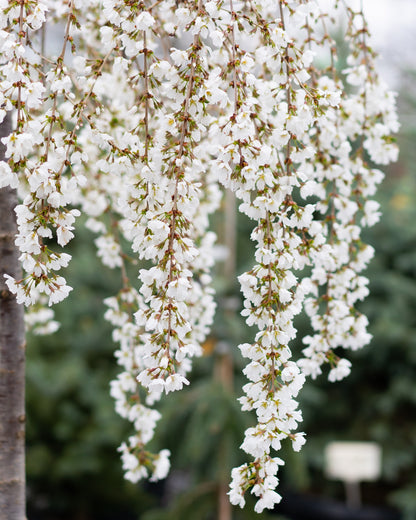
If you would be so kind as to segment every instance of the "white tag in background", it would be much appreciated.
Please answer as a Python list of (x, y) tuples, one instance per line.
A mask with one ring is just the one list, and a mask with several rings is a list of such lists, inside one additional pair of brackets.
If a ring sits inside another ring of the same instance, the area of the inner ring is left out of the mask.
[(345, 485), (347, 504), (351, 507), (360, 507), (361, 501), (359, 482), (366, 481), (376, 481), (381, 475), (381, 458), (382, 454), (380, 445), (373, 442), (332, 442), (327, 445), (325, 451), (325, 472), (327, 477), (331, 479), (343, 481)]
[(351, 482), (370, 481), (375, 481), (381, 476), (381, 448), (377, 443), (371, 442), (332, 442), (325, 448), (326, 474), (328, 478)]

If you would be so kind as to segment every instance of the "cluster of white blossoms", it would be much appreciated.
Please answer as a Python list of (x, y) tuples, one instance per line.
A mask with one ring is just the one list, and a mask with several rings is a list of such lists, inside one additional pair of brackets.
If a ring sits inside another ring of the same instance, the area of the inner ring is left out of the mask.
[(2, 46), (1, 61), (1, 75), (2, 119), (7, 111), (13, 113), (14, 131), (2, 140), (6, 148), (5, 155), (9, 163), (2, 163), (0, 178), (0, 187), (8, 185), (19, 190), (23, 202), (16, 207), (18, 230), (16, 244), (21, 252), (20, 258), (25, 274), (23, 280), (15, 280), (7, 276), (7, 286), (17, 297), (17, 301), (26, 305), (35, 304), (46, 294), (50, 306), (64, 299), (72, 289), (58, 272), (69, 263), (70, 255), (56, 250), (51, 244), (51, 239), (63, 248), (72, 238), (75, 220), (80, 214), (79, 209), (67, 207), (74, 204), (77, 187), (86, 180), (84, 176), (67, 175), (67, 171), (76, 148), (76, 135), (82, 116), (82, 104), (77, 104), (73, 91), (74, 87), (70, 72), (64, 63), (66, 48), (73, 38), (74, 8), (70, 2), (64, 10), (65, 26), (61, 53), (53, 62), (46, 63), (36, 44), (41, 40), (48, 7), (44, 2), (30, 1), (26, 2), (10, 1), (2, 4), (1, 31)]
[[(278, 467), (284, 462), (274, 455), (287, 438), (298, 451), (306, 440), (297, 429), (302, 417), (296, 398), (307, 376), (317, 377), (324, 363), (330, 364), (329, 380), (339, 380), (350, 372), (350, 361), (339, 356), (340, 349), (357, 349), (368, 343), (367, 320), (354, 306), (367, 295), (367, 279), (360, 274), (374, 252), (360, 240), (360, 228), (374, 224), (379, 218), (378, 204), (372, 198), (384, 175), (372, 165), (395, 161), (398, 152), (390, 135), (398, 130), (394, 96), (377, 76), (363, 13), (336, 1), (334, 6), (348, 21), (345, 35), (350, 47), (346, 70), (337, 70), (336, 44), (327, 32), (329, 17), (313, 0), (182, 0), (95, 0), (59, 2), (52, 0), (0, 0), (0, 118), (11, 113), (14, 131), (3, 140), (8, 161), (0, 164), (0, 186), (17, 188), (22, 202), (15, 208), (19, 230), (16, 240), (25, 274), (21, 281), (7, 276), (8, 287), (24, 305), (60, 302), (71, 291), (60, 271), (69, 265), (70, 255), (61, 250), (73, 237), (75, 220), (83, 213), (104, 266), (121, 271), (121, 292), (107, 299), (106, 319), (113, 325), (120, 373), (110, 386), (118, 414), (130, 421), (135, 433), (119, 447), (126, 479), (165, 478), (169, 469), (169, 451), (153, 454), (147, 448), (161, 414), (151, 407), (163, 395), (189, 384), (187, 377), (213, 322), (215, 306), (210, 272), (216, 235), (209, 230), (209, 216), (219, 207), (222, 187), (234, 191), (241, 211), (254, 221), (255, 265), (239, 277), (247, 323), (257, 328), (253, 342), (238, 346), (248, 363), (244, 371), (249, 381), (240, 400), (243, 410), (254, 411), (257, 423), (247, 430), (241, 447), (253, 460), (232, 471), (230, 501), (243, 507), (247, 491), (257, 497), (256, 512), (273, 507), (281, 499), (276, 491)], [(302, 359), (293, 359), (289, 343), (297, 336), (293, 320), (303, 309), (309, 315), (313, 332), (304, 339)], [(57, 327), (49, 309), (38, 310), (29, 321), (44, 333)], [(61, 27), (60, 54), (50, 55), (47, 27)], [(327, 61), (327, 69), (315, 64)]]
[(118, 363), (123, 370), (116, 379), (111, 382), (111, 395), (115, 400), (117, 413), (132, 423), (135, 433), (128, 438), (128, 443), (123, 442), (119, 449), (121, 456), (126, 479), (135, 482), (143, 478), (154, 480), (165, 478), (169, 470), (169, 450), (162, 450), (157, 456), (146, 449), (146, 445), (153, 437), (157, 422), (160, 418), (159, 412), (146, 406), (141, 402), (139, 385), (136, 379), (137, 371), (143, 367), (143, 343), (139, 339), (143, 330), (135, 324), (134, 314), (140, 306), (142, 298), (136, 290), (127, 287), (122, 289), (117, 297), (106, 298), (105, 303), (108, 307), (104, 317), (114, 326), (113, 339), (120, 347), (115, 353)]
[[(346, 359), (341, 358), (333, 352), (338, 347), (355, 350), (367, 344), (371, 338), (366, 329), (369, 320), (353, 306), (368, 294), (368, 280), (360, 274), (373, 256), (373, 248), (362, 242), (360, 235), (361, 227), (374, 225), (379, 219), (379, 204), (371, 199), (383, 177), (382, 171), (374, 168), (367, 157), (366, 152), (373, 163), (386, 164), (397, 159), (397, 148), (392, 141), (391, 134), (399, 130), (395, 109), (394, 94), (388, 90), (375, 73), (373, 52), (368, 45), (368, 33), (362, 13), (348, 9), (349, 21), (346, 37), (350, 47), (347, 69), (343, 70), (347, 93), (342, 96), (338, 111), (319, 120), (316, 133), (312, 137), (312, 141), (319, 152), (319, 160), (309, 166), (308, 175), (313, 178), (313, 187), (307, 192), (320, 198), (317, 208), (322, 215), (326, 238), (330, 248), (326, 254), (315, 257), (310, 279), (313, 289), (305, 304), (305, 309), (310, 318), (314, 334), (302, 339), (308, 347), (304, 350), (305, 358), (298, 362), (305, 374), (315, 377), (320, 374), (322, 363), (330, 363), (329, 380), (339, 380), (349, 374), (351, 363)], [(332, 79), (337, 80), (335, 70)]]

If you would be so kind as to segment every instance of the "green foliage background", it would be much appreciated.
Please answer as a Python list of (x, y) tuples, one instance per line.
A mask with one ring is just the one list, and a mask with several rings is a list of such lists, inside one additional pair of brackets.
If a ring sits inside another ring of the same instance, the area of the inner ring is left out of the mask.
[[(235, 346), (252, 335), (233, 308), (242, 305), (237, 283), (225, 279), (219, 265), (216, 280), (219, 309), (206, 356), (196, 362), (191, 386), (177, 395), (169, 395), (162, 405), (163, 416), (154, 444), (156, 448), (168, 447), (172, 452), (172, 476), (167, 483), (134, 485), (124, 481), (116, 448), (129, 433), (128, 425), (115, 414), (108, 383), (117, 373), (110, 328), (103, 320), (103, 298), (117, 293), (119, 275), (100, 265), (95, 256), (91, 235), (80, 229), (72, 247), (73, 260), (68, 274), (69, 282), (75, 289), (67, 301), (56, 307), (57, 318), (62, 324), (60, 331), (49, 337), (29, 337), (27, 356), (27, 439), (28, 517), (32, 520), (103, 520), (139, 518), (143, 520), (215, 519), (218, 490), (227, 485), (230, 468), (244, 460), (239, 446), (250, 417), (241, 413), (237, 401), (244, 378), (240, 375), (242, 361)], [(286, 466), (282, 473), (282, 488), (343, 499), (342, 484), (326, 481), (323, 472), (323, 447), (330, 440), (375, 440), (383, 447), (383, 479), (376, 483), (362, 485), (364, 503), (395, 505), (404, 513), (404, 520), (416, 520), (416, 212), (415, 129), (407, 119), (399, 138), (401, 160), (390, 169), (379, 196), (383, 212), (382, 221), (366, 233), (366, 240), (376, 248), (376, 256), (367, 273), (370, 279), (370, 295), (362, 305), (362, 310), (369, 317), (374, 338), (370, 346), (349, 356), (354, 365), (351, 376), (343, 382), (328, 384), (324, 377), (307, 384), (301, 395), (307, 443), (299, 455), (285, 448)], [(238, 274), (251, 266), (250, 223), (241, 218), (238, 222)], [(415, 103), (411, 96), (402, 95), (402, 114), (414, 113)], [(233, 519), (258, 518), (249, 507), (245, 512), (235, 509)], [(298, 325), (301, 337), (307, 324), (300, 318)], [(221, 214), (214, 225), (221, 226)], [(411, 83), (411, 73), (404, 80)], [(300, 342), (292, 348), (301, 349)]]

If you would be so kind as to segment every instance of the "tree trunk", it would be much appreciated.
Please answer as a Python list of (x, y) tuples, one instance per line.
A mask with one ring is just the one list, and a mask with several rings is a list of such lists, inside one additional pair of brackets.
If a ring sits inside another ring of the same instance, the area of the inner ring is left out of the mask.
[[(17, 202), (16, 191), (10, 188), (0, 188), (0, 520), (22, 520), (26, 519), (25, 508), (25, 356), (25, 339), (23, 315), (23, 306), (17, 304), (15, 296), (8, 290), (4, 278), (5, 273), (20, 279), (21, 274), (17, 250), (14, 243), (14, 237), (17, 230), (16, 219), (14, 208)], [(0, 137), (8, 135), (12, 129), (10, 119), (6, 118), (0, 126)], [(4, 146), (0, 143), (0, 160), (4, 160)]]
[[(225, 220), (224, 241), (228, 251), (228, 256), (224, 265), (224, 277), (230, 284), (228, 288), (230, 291), (233, 282), (236, 278), (237, 242), (237, 213), (236, 198), (233, 192), (227, 189), (225, 200)], [(218, 448), (219, 458), (219, 475), (218, 498), (218, 520), (232, 520), (232, 507), (228, 497), (230, 472), (229, 468), (224, 465), (224, 461), (229, 460), (227, 450), (229, 450), (228, 444), (222, 442)], [(224, 342), (222, 352), (217, 352), (214, 376), (227, 392), (233, 392), (234, 384), (234, 371), (233, 360), (228, 343)], [(235, 311), (232, 297), (223, 309), (229, 320), (233, 319)]]

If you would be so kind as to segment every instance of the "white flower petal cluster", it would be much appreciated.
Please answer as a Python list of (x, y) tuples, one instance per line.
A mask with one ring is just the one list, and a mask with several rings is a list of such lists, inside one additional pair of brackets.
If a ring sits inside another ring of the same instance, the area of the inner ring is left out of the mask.
[(119, 449), (121, 456), (126, 479), (135, 482), (143, 478), (151, 477), (151, 481), (165, 478), (169, 468), (169, 450), (162, 450), (157, 456), (146, 450), (146, 444), (153, 438), (156, 425), (160, 417), (160, 413), (144, 405), (140, 401), (139, 386), (135, 377), (138, 369), (142, 366), (143, 345), (139, 340), (141, 329), (134, 323), (133, 314), (142, 301), (141, 296), (132, 288), (126, 288), (119, 293), (118, 297), (107, 298), (105, 302), (108, 308), (104, 317), (114, 326), (113, 339), (119, 345), (119, 349), (115, 352), (118, 364), (124, 369), (111, 384), (111, 395), (115, 400), (117, 413), (132, 423), (136, 434), (129, 437), (127, 444), (123, 442)]
[[(240, 345), (242, 355), (250, 360), (244, 372), (250, 382), (243, 387), (245, 394), (240, 400), (243, 410), (256, 410), (257, 425), (247, 430), (241, 448), (255, 459), (234, 472), (230, 495), (233, 503), (244, 505), (242, 497), (249, 488), (259, 499), (255, 509), (273, 508), (279, 497), (269, 494), (266, 487), (260, 492), (253, 484), (253, 476), (271, 456), (271, 449), (278, 450), (283, 439), (289, 438), (297, 451), (305, 441), (303, 434), (294, 432), (302, 418), (295, 399), (307, 375), (317, 376), (323, 363), (330, 363), (329, 380), (337, 381), (349, 374), (351, 363), (334, 352), (339, 347), (357, 349), (368, 343), (370, 336), (366, 331), (367, 319), (355, 309), (356, 302), (368, 295), (367, 279), (360, 275), (371, 257), (372, 249), (360, 240), (360, 226), (373, 224), (379, 219), (378, 204), (368, 198), (374, 194), (382, 175), (368, 166), (366, 152), (371, 160), (381, 163), (395, 159), (396, 148), (389, 137), (397, 128), (393, 95), (386, 93), (375, 74), (370, 50), (362, 39), (367, 31), (351, 29), (351, 65), (357, 63), (354, 84), (348, 74), (346, 80), (357, 88), (348, 92), (332, 67), (327, 73), (314, 67), (311, 40), (319, 48), (318, 27), (320, 13), (314, 2), (294, 2), (296, 8), (280, 1), (275, 13), (276, 25), (269, 18), (262, 23), (262, 32), (256, 36), (256, 23), (261, 15), (261, 6), (256, 13), (256, 21), (245, 12), (244, 23), (234, 23), (227, 36), (230, 47), (227, 70), (234, 97), (230, 112), (210, 130), (221, 136), (222, 146), (217, 160), (219, 181), (234, 192), (241, 201), (240, 210), (257, 222), (251, 238), (256, 242), (256, 266), (239, 278), (244, 299), (244, 315), (248, 324), (259, 329), (253, 344)], [(303, 306), (310, 317), (314, 334), (305, 338), (304, 359), (293, 361), (288, 344), (297, 334), (292, 322)], [(253, 39), (257, 36), (254, 54), (242, 33), (249, 28)], [(230, 3), (230, 15), (239, 20), (243, 18)], [(300, 281), (296, 275), (306, 268), (312, 272)], [(371, 100), (378, 93), (384, 102), (369, 103), (371, 85)], [(353, 150), (357, 139), (362, 139), (361, 149)], [(381, 137), (377, 144), (373, 142), (376, 131)], [(344, 107), (355, 108), (350, 116)], [(306, 24), (300, 24), (299, 16), (307, 19)], [(365, 62), (364, 72), (357, 67)], [(361, 14), (349, 13), (352, 18)], [(376, 109), (381, 103), (382, 111)]]
[(71, 26), (76, 18), (73, 4), (69, 3), (63, 13), (66, 23), (63, 48), (55, 62), (50, 62), (49, 70), (43, 70), (42, 57), (35, 51), (36, 45), (26, 45), (26, 36), (29, 31), (34, 42), (41, 40), (41, 32), (48, 8), (45, 2), (29, 1), (17, 9), (10, 5), (2, 19), (1, 36), (3, 40), (0, 70), (0, 87), (3, 111), (12, 111), (16, 117), (14, 132), (2, 139), (8, 164), (1, 167), (0, 186), (8, 185), (19, 189), (23, 200), (16, 208), (18, 228), (16, 244), (22, 254), (20, 258), (25, 274), (23, 280), (6, 279), (9, 290), (16, 294), (18, 302), (28, 305), (38, 302), (42, 295), (47, 295), (49, 306), (66, 298), (72, 288), (67, 285), (65, 278), (55, 272), (68, 265), (70, 255), (55, 250), (49, 239), (55, 240), (58, 246), (64, 247), (73, 237), (74, 221), (80, 214), (77, 209), (68, 209), (69, 205), (74, 203), (74, 195), (83, 179), (67, 173), (76, 144), (76, 131), (81, 120), (82, 106), (86, 102), (85, 97), (80, 105), (75, 102), (74, 87), (70, 72), (64, 63), (65, 51), (72, 37)]
[[(14, 131), (3, 139), (7, 161), (0, 164), (0, 185), (17, 189), (22, 200), (16, 208), (18, 231), (16, 241), (25, 275), (21, 281), (6, 275), (6, 283), (21, 304), (37, 306), (27, 321), (41, 333), (57, 328), (51, 310), (38, 307), (62, 301), (71, 291), (60, 271), (69, 265), (70, 255), (61, 251), (73, 239), (76, 220), (83, 212), (104, 266), (121, 271), (121, 291), (107, 301), (106, 319), (113, 325), (120, 373), (110, 385), (118, 413), (132, 424), (135, 432), (119, 447), (126, 479), (164, 479), (170, 467), (167, 449), (156, 455), (146, 450), (161, 414), (150, 407), (164, 394), (186, 387), (193, 357), (200, 355), (215, 312), (211, 275), (215, 234), (209, 231), (209, 217), (220, 204), (222, 186), (235, 192), (241, 212), (253, 220), (252, 241), (257, 245), (253, 267), (239, 277), (244, 303), (243, 316), (256, 330), (253, 342), (238, 346), (247, 363), (242, 409), (255, 412), (256, 424), (246, 430), (241, 447), (253, 460), (232, 471), (230, 502), (243, 507), (248, 490), (257, 498), (256, 512), (273, 507), (281, 499), (275, 490), (280, 459), (273, 455), (287, 438), (298, 451), (306, 440), (297, 430), (302, 417), (296, 398), (307, 376), (316, 377), (328, 363), (331, 382), (347, 376), (352, 364), (340, 355), (342, 349), (359, 349), (369, 342), (368, 321), (355, 307), (368, 294), (368, 281), (362, 274), (374, 251), (361, 240), (361, 227), (374, 225), (380, 217), (379, 205), (373, 198), (384, 175), (375, 167), (395, 160), (398, 152), (391, 134), (398, 130), (394, 96), (378, 77), (363, 14), (339, 2), (334, 11), (348, 18), (346, 39), (350, 47), (346, 70), (336, 71), (336, 45), (327, 34), (325, 15), (313, 0), (198, 1), (179, 5), (174, 0), (131, 2), (120, 0), (29, 0), (0, 2), (0, 122), (8, 112), (13, 115)], [(296, 335), (294, 319), (304, 308), (311, 321), (311, 333), (304, 338), (303, 358), (294, 360), (289, 345)], [(63, 42), (57, 56), (43, 55), (41, 34), (45, 23), (63, 26)], [(327, 69), (315, 66), (327, 55)], [(133, 281), (130, 267), (140, 263)]]
[(45, 304), (47, 303), (47, 298), (44, 296), (39, 299), (39, 304), (30, 306), (25, 313), (24, 318), (26, 329), (29, 332), (36, 335), (47, 335), (52, 334), (59, 329), (60, 325), (55, 319), (55, 314), (53, 308), (45, 308)]
[[(172, 60), (168, 61), (157, 56), (159, 41), (151, 30), (152, 18), (145, 10), (137, 19), (137, 10), (126, 6), (124, 2), (110, 2), (104, 12), (97, 11), (100, 21), (109, 24), (94, 37), (100, 40), (104, 37), (123, 48), (127, 57), (110, 57), (94, 85), (95, 100), (99, 105), (94, 126), (85, 126), (76, 139), (83, 152), (72, 165), (75, 175), (85, 174), (88, 180), (78, 193), (77, 198), (84, 213), (88, 214), (87, 227), (99, 236), (94, 240), (103, 263), (112, 268), (121, 267), (125, 283), (125, 264), (127, 255), (132, 256), (121, 244), (127, 241), (138, 258), (152, 262), (153, 266), (139, 270), (140, 293), (130, 317), (122, 327), (115, 330), (114, 340), (123, 345), (128, 337), (131, 347), (122, 347), (116, 354), (120, 363), (130, 363), (111, 385), (117, 412), (132, 422), (136, 432), (147, 419), (143, 414), (133, 419), (129, 410), (129, 394), (141, 387), (145, 388), (147, 405), (154, 403), (162, 394), (178, 390), (189, 383), (186, 376), (191, 367), (191, 358), (202, 354), (201, 344), (209, 331), (215, 310), (209, 270), (214, 262), (210, 251), (215, 241), (215, 234), (207, 231), (209, 215), (218, 207), (221, 195), (210, 171), (209, 152), (202, 143), (202, 132), (209, 119), (206, 111), (207, 101), (199, 103), (205, 91), (201, 76), (206, 77), (207, 49), (195, 54), (199, 33), (191, 30), (193, 42), (187, 51), (171, 50)], [(144, 445), (153, 437), (153, 433), (145, 437), (141, 434), (122, 448), (143, 461)], [(150, 413), (150, 408), (139, 405), (137, 401), (134, 410)], [(140, 464), (133, 479), (146, 476)], [(79, 59), (75, 64), (81, 71), (85, 64)], [(90, 24), (90, 35), (94, 34), (94, 24)], [(111, 321), (115, 316), (110, 312), (106, 316)], [(97, 45), (90, 36), (90, 45)], [(125, 298), (123, 290), (118, 298)], [(134, 362), (130, 353), (134, 348)], [(133, 60), (138, 55), (141, 61)]]
[[(372, 166), (369, 160), (383, 165), (397, 158), (397, 149), (390, 135), (398, 130), (398, 125), (393, 92), (389, 92), (376, 74), (374, 53), (369, 46), (368, 32), (361, 12), (349, 12), (350, 20), (347, 38), (350, 44), (349, 68), (344, 71), (347, 86), (339, 103), (339, 110), (319, 119), (317, 123), (317, 132), (311, 137), (311, 143), (319, 152), (319, 160), (305, 168), (308, 179), (303, 196), (315, 195), (319, 200), (317, 207), (322, 216), (322, 227), (326, 240), (324, 248), (314, 254), (314, 264), (310, 278), (303, 281), (309, 286), (309, 295), (305, 302), (305, 309), (311, 320), (313, 333), (302, 340), (307, 345), (303, 352), (305, 357), (297, 362), (304, 373), (314, 378), (321, 373), (323, 363), (330, 363), (329, 379), (333, 381), (341, 379), (349, 374), (351, 365), (349, 361), (340, 357), (339, 348), (356, 350), (368, 344), (372, 336), (367, 332), (368, 319), (355, 308), (356, 303), (368, 295), (368, 279), (360, 274), (366, 267), (374, 254), (373, 248), (363, 243), (360, 235), (361, 227), (374, 225), (379, 219), (379, 204), (371, 199), (384, 175)], [(381, 139), (375, 140), (376, 133)]]
[(255, 506), (255, 512), (260, 513), (266, 508), (273, 509), (275, 505), (280, 502), (281, 496), (275, 490), (278, 484), (278, 480), (276, 475), (279, 466), (285, 464), (281, 458), (266, 456), (258, 460), (257, 464), (246, 464), (232, 470), (232, 479), (231, 488), (229, 494), (231, 503), (244, 508), (245, 502), (244, 493), (248, 487), (248, 483), (255, 483), (252, 487), (252, 493), (259, 498)]

